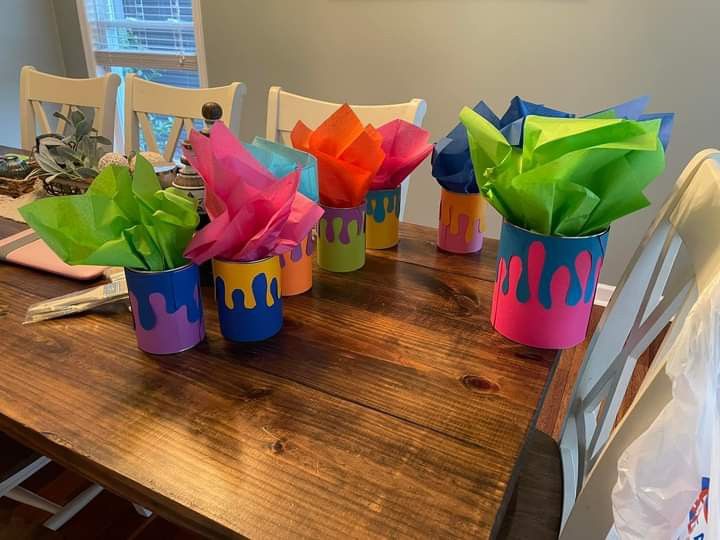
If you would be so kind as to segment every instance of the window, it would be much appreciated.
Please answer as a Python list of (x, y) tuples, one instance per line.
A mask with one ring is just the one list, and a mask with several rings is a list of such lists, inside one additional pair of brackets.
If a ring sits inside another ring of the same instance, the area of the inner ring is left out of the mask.
[[(83, 37), (89, 69), (100, 75), (107, 72), (116, 72), (123, 78), (125, 74), (132, 73), (155, 82), (189, 88), (205, 86), (204, 66), (199, 59), (196, 36), (197, 10), (194, 0), (77, 0), (81, 19), (85, 18)], [(169, 117), (151, 115), (156, 140), (161, 148), (165, 145), (172, 121)], [(122, 119), (122, 88), (118, 104), (119, 118)], [(145, 146), (141, 139), (141, 147)]]

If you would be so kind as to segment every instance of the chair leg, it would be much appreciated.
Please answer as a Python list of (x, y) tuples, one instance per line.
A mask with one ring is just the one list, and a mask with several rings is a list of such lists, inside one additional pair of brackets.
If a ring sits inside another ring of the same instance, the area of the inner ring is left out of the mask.
[(133, 502), (133, 506), (138, 514), (143, 517), (147, 518), (151, 517), (153, 513), (151, 511), (144, 507), (138, 504), (134, 503)]
[(17, 502), (31, 506), (50, 513), (55, 514), (61, 510), (61, 506), (46, 499), (22, 487), (19, 486), (6, 493), (6, 497)]
[(93, 484), (65, 505), (54, 515), (44, 523), (45, 527), (51, 530), (56, 531), (85, 507), (104, 489), (100, 485)]
[(4, 496), (18, 486), (27, 479), (50, 462), (49, 458), (43, 456), (38, 458), (28, 465), (8, 478), (0, 482), (0, 497)]

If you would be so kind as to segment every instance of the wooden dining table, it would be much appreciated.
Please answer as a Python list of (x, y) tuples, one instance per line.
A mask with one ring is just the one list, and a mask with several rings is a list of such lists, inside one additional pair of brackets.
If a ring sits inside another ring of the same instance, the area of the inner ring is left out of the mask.
[[(204, 288), (207, 340), (188, 352), (170, 356), (151, 356), (137, 349), (130, 314), (126, 308), (23, 325), (25, 313), (30, 304), (90, 286), (83, 283), (0, 263), (0, 431), (105, 488), (168, 519), (210, 537), (288, 538), (486, 538), (496, 534), (522, 462), (522, 455), (556, 364), (556, 351), (531, 349), (508, 341), (492, 329), (489, 319), (495, 275), (497, 241), (487, 240), (481, 254), (455, 256), (436, 249), (434, 229), (402, 223), (400, 244), (394, 249), (368, 252), (365, 267), (342, 275), (315, 268), (313, 290), (284, 300), (284, 327), (278, 335), (261, 343), (239, 344), (221, 338), (212, 290)], [(0, 238), (25, 226), (0, 219)]]

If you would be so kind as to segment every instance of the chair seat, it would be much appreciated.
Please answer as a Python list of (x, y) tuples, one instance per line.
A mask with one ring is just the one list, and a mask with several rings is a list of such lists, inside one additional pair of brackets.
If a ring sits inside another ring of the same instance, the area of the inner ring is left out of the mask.
[(562, 507), (562, 467), (559, 447), (555, 440), (543, 432), (535, 430), (529, 437), (528, 446), (520, 474), (498, 535), (498, 539), (526, 539), (541, 540), (558, 538), (560, 530)]

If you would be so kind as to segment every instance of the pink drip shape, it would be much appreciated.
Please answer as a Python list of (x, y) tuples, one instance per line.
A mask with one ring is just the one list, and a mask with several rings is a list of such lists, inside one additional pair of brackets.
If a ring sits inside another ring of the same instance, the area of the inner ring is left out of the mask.
[[(491, 320), (495, 329), (509, 339), (533, 347), (552, 349), (562, 349), (574, 347), (585, 339), (594, 296), (588, 302), (584, 301), (586, 285), (591, 272), (592, 260), (589, 250), (580, 252), (575, 259), (574, 266), (583, 289), (580, 301), (574, 306), (566, 304), (566, 299), (570, 286), (570, 269), (561, 265), (552, 275), (550, 286), (552, 303), (549, 309), (544, 307), (539, 299), (538, 291), (546, 254), (542, 243), (537, 241), (530, 244), (528, 256), (528, 270), (530, 297), (527, 302), (520, 302), (517, 297), (517, 290), (522, 271), (522, 259), (517, 256), (511, 257), (508, 270), (504, 258), (499, 259), (497, 278), (494, 289)], [(591, 286), (595, 288), (602, 264), (601, 257), (597, 262), (595, 281)], [(509, 272), (509, 286), (507, 294), (502, 292), (502, 284)]]
[[(149, 301), (156, 319), (156, 324), (151, 330), (145, 330), (140, 322), (139, 317), (135, 317), (135, 330), (139, 349), (152, 354), (172, 354), (192, 348), (205, 338), (205, 330), (202, 316), (197, 322), (190, 322), (187, 317), (187, 306), (182, 306), (173, 313), (168, 313), (165, 298), (161, 293), (150, 293)], [(129, 295), (134, 317), (139, 312), (137, 300), (134, 294), (130, 291)], [(196, 289), (195, 294), (195, 300), (198, 301), (198, 293)]]

